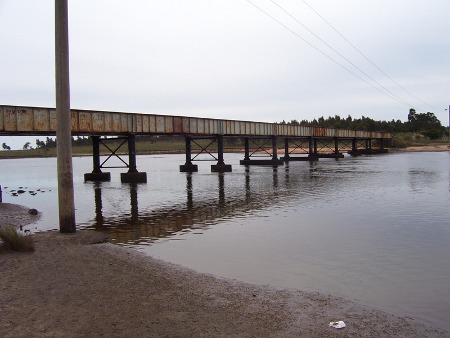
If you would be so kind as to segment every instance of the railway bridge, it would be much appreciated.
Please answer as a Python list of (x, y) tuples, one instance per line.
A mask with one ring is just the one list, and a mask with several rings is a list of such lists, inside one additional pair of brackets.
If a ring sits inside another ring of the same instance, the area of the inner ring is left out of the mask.
[[(118, 156), (117, 151), (106, 147), (112, 152), (102, 164), (100, 160), (100, 145), (112, 139), (119, 140), (128, 145), (128, 163), (122, 160), (128, 171), (121, 174), (121, 182), (146, 182), (147, 178), (146, 173), (137, 171), (135, 142), (137, 135), (178, 135), (184, 137), (186, 160), (180, 167), (180, 172), (195, 172), (199, 169), (194, 163), (200, 154), (208, 154), (216, 164), (210, 166), (212, 172), (228, 172), (232, 170), (231, 165), (226, 164), (224, 158), (224, 138), (239, 138), (243, 141), (244, 157), (240, 162), (241, 165), (270, 165), (277, 166), (289, 161), (315, 161), (321, 158), (343, 158), (342, 149), (346, 148), (351, 155), (386, 153), (385, 145), (391, 138), (391, 133), (381, 132), (357, 131), (353, 130), (302, 126), (298, 125), (179, 116), (71, 109), (71, 135), (91, 136), (93, 146), (93, 171), (85, 174), (85, 180), (102, 181), (110, 181), (110, 173), (101, 171), (106, 168), (105, 162), (112, 156)], [(52, 108), (0, 105), (0, 135), (24, 136), (29, 135), (56, 135), (56, 109)], [(284, 156), (278, 156), (280, 142), (284, 144)], [(200, 145), (197, 140), (209, 140), (206, 146)], [(201, 147), (193, 153), (192, 142)], [(210, 149), (214, 146), (214, 152)]]

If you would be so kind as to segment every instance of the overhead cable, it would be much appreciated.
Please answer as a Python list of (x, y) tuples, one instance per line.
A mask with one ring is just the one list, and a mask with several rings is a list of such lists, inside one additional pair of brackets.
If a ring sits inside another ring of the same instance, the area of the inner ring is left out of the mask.
[[(301, 36), (296, 32), (280, 21), (258, 6), (250, 0), (245, 0), (249, 3), (277, 23), (294, 35), (298, 38), (302, 40), (314, 49), (336, 64), (362, 81), (371, 86), (380, 92), (405, 105), (410, 107), (414, 107), (410, 103), (398, 97), (390, 91), (357, 67), (355, 67), (367, 77), (379, 85), (376, 86), (359, 75), (323, 51)], [(351, 64), (352, 64), (349, 60), (345, 59)]]
[(365, 59), (375, 68), (384, 75), (407, 94), (414, 99), (429, 107), (429, 108), (436, 109), (419, 98), (407, 90), (391, 77), (378, 66), (367, 56), (355, 45), (341, 33), (327, 20), (305, 0), (301, 0), (318, 16), (331, 28), (345, 41), (356, 51)]

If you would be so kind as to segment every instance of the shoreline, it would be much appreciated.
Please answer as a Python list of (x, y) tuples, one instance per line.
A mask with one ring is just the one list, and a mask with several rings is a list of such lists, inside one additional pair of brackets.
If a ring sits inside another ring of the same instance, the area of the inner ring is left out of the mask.
[[(440, 144), (434, 145), (411, 146), (403, 148), (386, 148), (390, 152), (435, 152), (450, 151), (450, 145), (444, 144)], [(7, 159), (37, 158), (54, 158), (57, 156), (54, 154), (50, 154), (46, 155), (40, 154), (29, 154), (23, 153), (24, 156), (5, 156), (0, 150), (0, 160)], [(160, 155), (179, 154), (183, 154), (186, 152), (183, 150), (152, 150), (148, 151), (138, 151), (137, 155)], [(228, 149), (224, 149), (224, 153), (244, 153), (244, 149), (237, 148), (235, 149), (230, 148)], [(71, 157), (79, 157), (92, 156), (92, 154), (86, 153), (73, 153)], [(125, 152), (117, 152), (117, 154), (122, 156), (126, 156), (129, 154)], [(341, 153), (346, 153), (351, 149), (341, 149)], [(293, 154), (298, 153), (305, 154), (301, 150), (297, 151), (293, 150)], [(281, 155), (285, 150), (280, 148), (277, 152)], [(326, 151), (322, 153), (330, 153)]]
[[(427, 326), (414, 319), (394, 315), (341, 298), (317, 292), (308, 292), (255, 285), (196, 272), (187, 268), (159, 260), (129, 248), (106, 243), (104, 234), (91, 231), (78, 230), (75, 234), (63, 234), (52, 232), (34, 234), (36, 251), (32, 253), (0, 253), (0, 291), (0, 337), (51, 337), (55, 336), (78, 337), (86, 336), (133, 337), (163, 336), (178, 337), (211, 337), (228, 336), (251, 337), (259, 336), (282, 337), (450, 337), (450, 333)], [(13, 205), (0, 205), (0, 225), (4, 225), (4, 215), (12, 210), (18, 222), (30, 222), (26, 208)], [(328, 326), (329, 322), (343, 320), (347, 327), (339, 330)]]

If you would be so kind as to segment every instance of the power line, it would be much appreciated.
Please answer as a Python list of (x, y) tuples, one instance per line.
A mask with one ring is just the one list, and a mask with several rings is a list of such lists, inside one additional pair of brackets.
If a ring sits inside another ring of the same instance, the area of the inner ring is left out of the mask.
[(343, 55), (319, 36), (301, 22), (295, 17), (288, 12), (286, 10), (273, 0), (269, 0), (275, 5), (299, 24), (328, 47), (332, 50), (356, 69), (383, 89), (390, 94), (395, 97), (399, 100), (406, 104), (410, 105), (411, 104), (403, 100), (397, 95), (374, 79), (374, 78), (369, 75), (354, 63), (348, 59), (348, 58)]
[(373, 81), (379, 85), (376, 86), (360, 76), (344, 65), (311, 43), (287, 26), (264, 10), (249, 0), (245, 0), (249, 3), (270, 18), (294, 35), (299, 38), (306, 43), (311, 47), (338, 65), (342, 68), (356, 77), (367, 84), (371, 86), (383, 94), (388, 96), (397, 101), (409, 107), (414, 107), (410, 103), (398, 97), (390, 91), (357, 67), (344, 57), (344, 59), (358, 69), (362, 73), (366, 76)]
[(341, 33), (327, 20), (307, 2), (305, 0), (301, 0), (318, 16), (331, 28), (345, 41), (353, 48), (375, 68), (384, 75), (407, 94), (411, 97), (432, 109), (438, 110), (437, 108), (433, 107), (411, 93), (402, 86), (385, 72), (378, 66), (367, 56), (363, 52)]

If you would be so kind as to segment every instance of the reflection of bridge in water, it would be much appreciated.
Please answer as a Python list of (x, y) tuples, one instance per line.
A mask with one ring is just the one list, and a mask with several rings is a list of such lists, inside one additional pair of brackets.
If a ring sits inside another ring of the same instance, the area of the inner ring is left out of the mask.
[[(317, 175), (315, 164), (311, 163), (308, 170), (303, 170), (292, 175), (289, 164), (281, 169), (276, 167), (272, 168), (272, 174), (252, 175), (248, 166), (245, 171), (243, 189), (238, 189), (227, 197), (225, 191), (225, 182), (226, 174), (218, 174), (218, 184), (217, 197), (195, 201), (192, 173), (186, 173), (186, 203), (180, 203), (176, 205), (159, 209), (146, 211), (139, 210), (138, 204), (139, 184), (129, 184), (130, 204), (130, 212), (119, 216), (108, 217), (103, 215), (102, 190), (101, 183), (93, 184), (95, 195), (95, 219), (90, 227), (108, 234), (112, 242), (124, 244), (147, 244), (162, 238), (169, 238), (173, 239), (185, 232), (208, 229), (209, 226), (231, 218), (243, 218), (256, 211), (264, 210), (269, 206), (275, 206), (280, 204), (289, 197), (305, 194), (305, 186), (313, 184), (316, 188), (320, 184), (319, 180), (326, 181), (325, 175)], [(272, 182), (269, 183), (268, 175), (272, 177)], [(258, 182), (251, 183), (252, 178)]]

